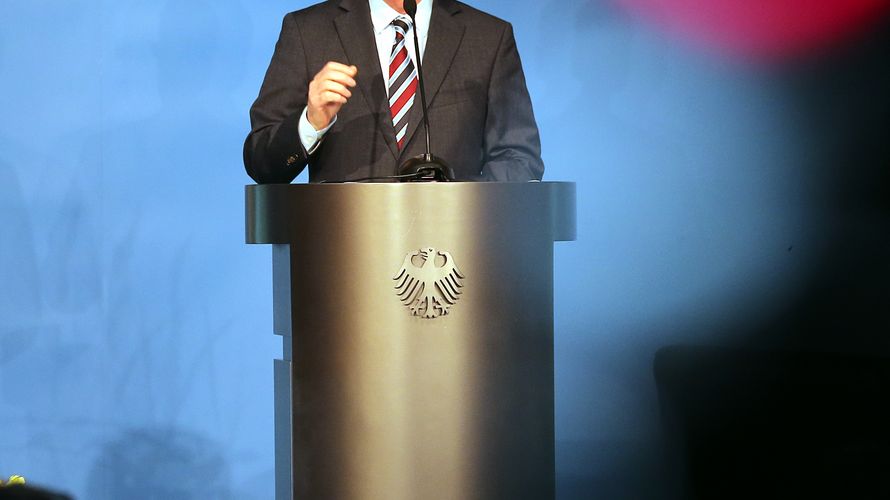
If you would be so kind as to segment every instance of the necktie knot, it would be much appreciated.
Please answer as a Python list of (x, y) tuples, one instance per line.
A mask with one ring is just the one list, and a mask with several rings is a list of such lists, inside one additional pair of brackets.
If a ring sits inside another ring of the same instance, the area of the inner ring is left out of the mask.
[(403, 37), (405, 37), (409, 28), (409, 24), (404, 20), (400, 18), (397, 18), (391, 23), (395, 29), (397, 34), (399, 34)]

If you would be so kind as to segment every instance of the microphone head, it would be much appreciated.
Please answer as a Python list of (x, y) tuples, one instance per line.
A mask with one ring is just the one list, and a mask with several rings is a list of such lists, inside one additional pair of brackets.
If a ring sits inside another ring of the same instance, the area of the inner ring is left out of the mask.
[(412, 19), (415, 17), (417, 9), (417, 2), (414, 0), (404, 0), (403, 7), (405, 11)]

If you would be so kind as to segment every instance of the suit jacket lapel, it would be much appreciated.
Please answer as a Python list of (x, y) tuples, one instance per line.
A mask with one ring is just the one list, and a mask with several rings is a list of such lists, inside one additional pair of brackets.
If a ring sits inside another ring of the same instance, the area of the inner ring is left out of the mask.
[[(464, 35), (465, 27), (453, 19), (454, 15), (460, 11), (460, 5), (450, 0), (435, 0), (432, 12), (429, 31), (422, 63), (427, 101), (428, 107), (432, 103), (448, 72)], [(410, 141), (422, 120), (422, 106), (420, 100), (419, 88), (416, 99), (409, 113), (409, 121), (405, 141), (405, 145)]]
[(393, 156), (398, 159), (399, 153), (388, 103), (388, 94), (381, 71), (374, 33), (370, 17), (370, 8), (367, 0), (342, 0), (340, 6), (346, 12), (335, 18), (334, 22), (342, 45), (350, 63), (358, 67), (359, 71), (356, 80), (366, 103), (375, 117)]

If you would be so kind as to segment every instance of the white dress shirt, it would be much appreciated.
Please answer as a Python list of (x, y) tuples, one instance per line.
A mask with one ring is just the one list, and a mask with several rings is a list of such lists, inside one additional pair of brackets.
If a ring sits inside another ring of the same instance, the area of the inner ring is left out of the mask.
[[(417, 61), (413, 39), (413, 27), (408, 16), (397, 12), (382, 0), (369, 0), (372, 25), (374, 31), (382, 77), (386, 89), (389, 76), (389, 62), (392, 49), (395, 42), (395, 28), (391, 25), (395, 19), (400, 18), (408, 24), (410, 30), (406, 34), (406, 46), (412, 61)], [(324, 135), (336, 121), (336, 115), (327, 127), (321, 130), (317, 130), (309, 123), (307, 115), (309, 107), (305, 107), (298, 126), (301, 143), (306, 151), (311, 154), (319, 145)], [(433, 0), (420, 0), (417, 5), (417, 11), (415, 16), (422, 61), (428, 36), (431, 17)]]

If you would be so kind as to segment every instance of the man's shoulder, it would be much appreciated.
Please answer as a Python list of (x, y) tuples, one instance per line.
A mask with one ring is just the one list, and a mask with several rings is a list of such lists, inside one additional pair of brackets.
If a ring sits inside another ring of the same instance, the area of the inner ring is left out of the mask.
[(463, 22), (476, 25), (481, 28), (491, 29), (500, 31), (510, 24), (507, 21), (484, 11), (478, 9), (466, 3), (456, 0), (434, 0), (444, 4), (448, 7), (460, 12), (459, 16), (461, 17)]
[(340, 6), (342, 0), (328, 0), (288, 13), (287, 16), (302, 21), (311, 21), (323, 18), (328, 18), (343, 12)]
[(475, 21), (497, 25), (506, 25), (507, 21), (472, 6), (464, 2), (456, 0), (436, 0), (449, 8), (460, 12), (460, 15), (465, 16)]

